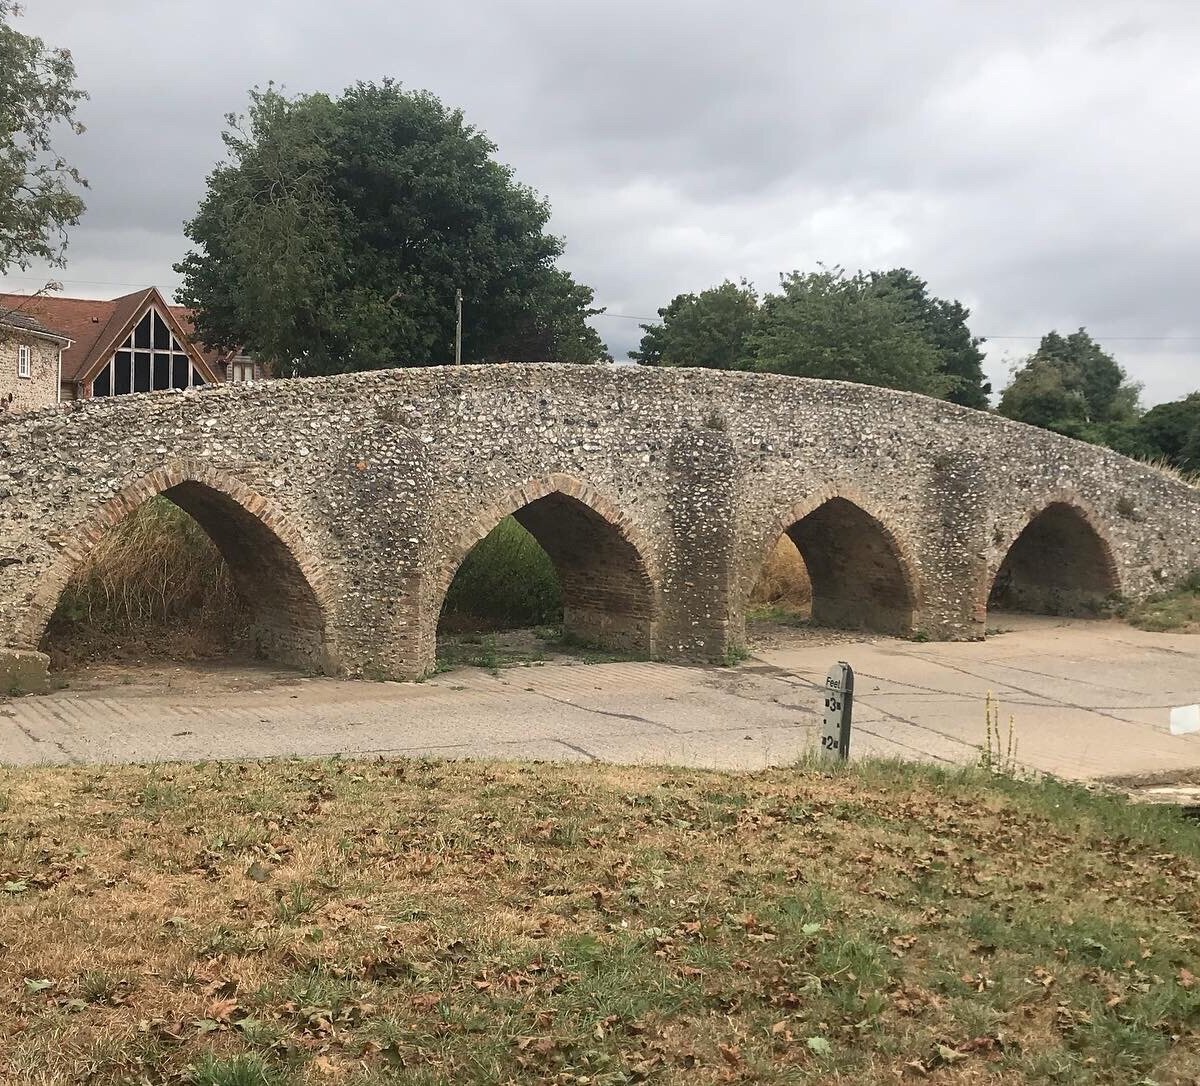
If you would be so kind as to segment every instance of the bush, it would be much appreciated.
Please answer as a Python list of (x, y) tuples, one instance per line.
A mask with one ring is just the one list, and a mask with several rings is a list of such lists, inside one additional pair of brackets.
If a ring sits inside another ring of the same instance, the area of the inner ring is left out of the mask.
[(442, 612), (443, 622), (461, 628), (483, 625), (495, 628), (556, 624), (562, 621), (562, 592), (554, 567), (549, 557), (530, 533), (510, 516), (504, 520), (470, 552), (458, 571), (447, 593)]

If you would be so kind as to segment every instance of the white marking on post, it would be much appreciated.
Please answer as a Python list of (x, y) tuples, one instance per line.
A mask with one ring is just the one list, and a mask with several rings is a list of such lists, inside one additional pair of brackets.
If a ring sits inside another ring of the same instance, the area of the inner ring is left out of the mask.
[(851, 733), (854, 675), (852, 667), (842, 660), (831, 668), (825, 681), (823, 722), (820, 740), (821, 755), (824, 759), (846, 761), (849, 755)]

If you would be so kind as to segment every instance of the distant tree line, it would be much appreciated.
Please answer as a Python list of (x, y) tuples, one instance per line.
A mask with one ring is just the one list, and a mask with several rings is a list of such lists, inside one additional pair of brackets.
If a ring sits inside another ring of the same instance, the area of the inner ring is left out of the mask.
[(779, 291), (759, 298), (751, 284), (726, 282), (697, 294), (680, 294), (658, 313), (661, 321), (644, 326), (641, 346), (630, 355), (642, 364), (752, 370), (880, 385), (942, 397), (965, 406), (985, 408), (990, 390), (982, 370), (981, 340), (971, 334), (966, 323), (970, 311), (959, 303), (931, 296), (926, 282), (907, 269), (850, 274), (838, 268), (781, 275)]
[[(644, 336), (631, 357), (645, 365), (686, 366), (769, 372), (870, 384), (923, 393), (976, 409), (989, 408), (991, 388), (983, 372), (983, 339), (969, 331), (970, 312), (962, 303), (931, 296), (926, 281), (905, 268), (849, 274), (836, 268), (783, 274), (778, 291), (760, 297), (750, 283), (726, 281), (705, 291), (677, 295), (659, 314), (659, 321), (642, 325)], [(997, 410), (1004, 416), (1147, 459), (1159, 459), (1186, 472), (1200, 471), (1200, 392), (1143, 412), (1139, 404), (1140, 386), (1129, 381), (1124, 369), (1083, 329), (1066, 336), (1053, 331), (1043, 337), (1037, 350), (1019, 365), (1001, 395)]]

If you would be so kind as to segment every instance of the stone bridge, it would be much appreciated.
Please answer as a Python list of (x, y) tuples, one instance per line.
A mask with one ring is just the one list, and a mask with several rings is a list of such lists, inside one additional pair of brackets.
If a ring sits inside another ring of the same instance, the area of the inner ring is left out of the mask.
[(438, 619), (444, 595), (465, 555), (510, 513), (536, 536), (557, 567), (564, 590), (566, 631), (588, 641), (674, 661), (722, 661), (744, 644), (746, 603), (765, 557), (786, 531), (810, 568), (816, 622), (942, 639), (983, 637), (990, 599), (1021, 608), (1059, 611), (1096, 606), (1107, 597), (1137, 598), (1169, 586), (1200, 564), (1200, 491), (1109, 451), (933, 399), (873, 387), (763, 375), (607, 366), (501, 365), (401, 370), (97, 400), (0, 420), (0, 651), (10, 674), (36, 678), (46, 659), (36, 653), (63, 588), (104, 533), (153, 495), (163, 495), (194, 516), (219, 547), (256, 616), (255, 639), (262, 656), (314, 670), (371, 677), (420, 677), (434, 665)]

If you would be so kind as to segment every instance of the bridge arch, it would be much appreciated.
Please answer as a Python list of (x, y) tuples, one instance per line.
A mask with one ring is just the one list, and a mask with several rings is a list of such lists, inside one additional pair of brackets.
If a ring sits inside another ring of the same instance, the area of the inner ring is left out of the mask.
[(1004, 543), (988, 572), (985, 594), (986, 607), (1060, 615), (1096, 614), (1107, 600), (1122, 594), (1121, 578), (1111, 543), (1098, 517), (1074, 495), (1054, 494), (1026, 513), (1016, 532), (996, 531), (997, 543)]
[(755, 548), (755, 557), (749, 565), (739, 596), (743, 617), (754, 584), (767, 557), (782, 536), (789, 536), (804, 560), (812, 587), (812, 622), (822, 625), (865, 630), (904, 636), (911, 633), (920, 603), (920, 583), (908, 544), (886, 522), (883, 515), (864, 494), (852, 487), (827, 488), (787, 509)]
[(621, 510), (616, 501), (581, 480), (565, 474), (553, 473), (530, 481), (485, 506), (458, 537), (432, 580), (430, 607), (432, 624), (436, 623), (454, 576), (472, 549), (506, 517), (512, 516), (529, 532), (548, 555), (558, 575), (563, 595), (565, 635), (581, 641), (612, 649), (651, 656), (655, 652), (659, 611), (659, 578), (652, 551), (634, 523)]
[(263, 658), (327, 673), (337, 670), (326, 628), (331, 603), (321, 566), (298, 531), (270, 501), (240, 482), (206, 465), (177, 462), (162, 466), (128, 485), (73, 528), (71, 538), (49, 570), (40, 578), (33, 593), (22, 637), (31, 649), (38, 647), (69, 579), (84, 563), (105, 534), (152, 498), (162, 496), (193, 517), (219, 550), (253, 615), (252, 637), (256, 653)]

